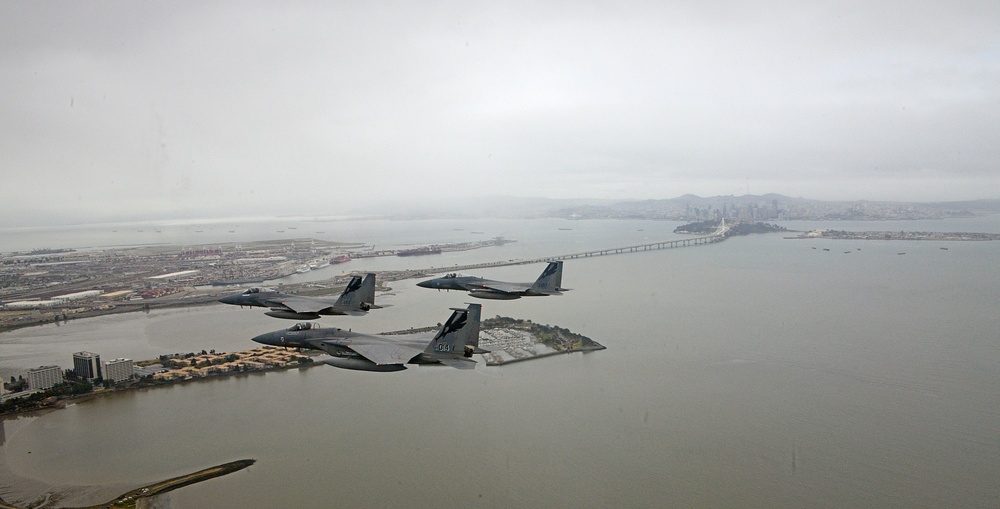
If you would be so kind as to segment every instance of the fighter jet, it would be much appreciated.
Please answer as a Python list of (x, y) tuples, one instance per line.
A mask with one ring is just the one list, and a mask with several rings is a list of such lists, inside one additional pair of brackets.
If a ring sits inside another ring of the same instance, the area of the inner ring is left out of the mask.
[(278, 318), (301, 320), (316, 320), (322, 315), (361, 315), (372, 309), (380, 308), (374, 305), (375, 274), (368, 273), (363, 280), (360, 276), (354, 276), (343, 291), (339, 298), (334, 301), (329, 299), (290, 295), (278, 291), (265, 288), (251, 288), (240, 294), (231, 295), (218, 300), (227, 304), (252, 307), (266, 307), (271, 309), (266, 315)]
[(538, 296), (559, 295), (568, 289), (561, 287), (563, 260), (550, 262), (537, 280), (533, 283), (512, 283), (495, 281), (473, 276), (463, 276), (453, 273), (443, 277), (419, 282), (416, 286), (441, 290), (449, 290), (470, 291), (469, 296), (485, 299), (510, 300), (519, 298), (523, 296)]
[(399, 335), (369, 335), (336, 328), (324, 328), (320, 324), (311, 322), (299, 323), (289, 328), (259, 335), (251, 340), (267, 345), (321, 350), (334, 357), (321, 361), (327, 364), (344, 369), (383, 372), (406, 370), (405, 364), (439, 364), (461, 369), (473, 369), (476, 362), (469, 358), (475, 353), (487, 353), (478, 347), (481, 309), (480, 304), (469, 304), (467, 308), (453, 308), (453, 314), (437, 333), (423, 333)]

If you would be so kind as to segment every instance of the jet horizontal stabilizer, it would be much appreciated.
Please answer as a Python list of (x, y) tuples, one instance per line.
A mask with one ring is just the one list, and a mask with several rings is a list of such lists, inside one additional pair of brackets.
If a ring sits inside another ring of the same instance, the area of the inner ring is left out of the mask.
[(477, 363), (474, 360), (462, 358), (443, 358), (438, 360), (439, 363), (448, 366), (459, 369), (474, 369)]

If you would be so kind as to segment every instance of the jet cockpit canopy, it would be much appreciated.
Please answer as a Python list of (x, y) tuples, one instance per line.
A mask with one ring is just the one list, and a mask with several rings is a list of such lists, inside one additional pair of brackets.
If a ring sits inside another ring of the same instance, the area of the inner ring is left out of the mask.
[(274, 291), (268, 288), (257, 287), (253, 287), (253, 288), (248, 289), (243, 292), (244, 295), (256, 294), (258, 293), (272, 291)]
[(302, 322), (294, 325), (288, 328), (287, 330), (292, 332), (297, 331), (302, 331), (320, 329), (321, 325), (317, 323), (309, 322)]

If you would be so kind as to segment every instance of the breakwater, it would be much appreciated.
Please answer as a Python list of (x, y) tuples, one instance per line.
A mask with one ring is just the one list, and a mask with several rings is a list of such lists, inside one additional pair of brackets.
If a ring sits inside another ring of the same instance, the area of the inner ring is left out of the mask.
[[(107, 509), (123, 507), (135, 507), (139, 499), (157, 496), (187, 486), (226, 475), (247, 468), (255, 463), (256, 459), (243, 459), (217, 465), (188, 474), (172, 478), (128, 491), (107, 502), (82, 508), (80, 509)], [(23, 509), (22, 507), (7, 503), (0, 499), (0, 509)]]

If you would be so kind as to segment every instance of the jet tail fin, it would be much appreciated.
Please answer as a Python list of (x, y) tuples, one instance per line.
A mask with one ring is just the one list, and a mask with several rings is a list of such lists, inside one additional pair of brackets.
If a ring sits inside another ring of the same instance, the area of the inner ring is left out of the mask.
[(361, 302), (369, 307), (373, 307), (375, 302), (375, 285), (376, 275), (373, 273), (367, 273), (362, 282), (361, 287), (358, 291), (358, 296)]
[(471, 347), (472, 353), (479, 354), (489, 353), (489, 350), (479, 348), (481, 319), (481, 304), (468, 304), (467, 329), (465, 332), (464, 343), (467, 347)]
[(375, 274), (369, 273), (363, 279), (359, 276), (353, 276), (337, 301), (335, 306), (345, 309), (366, 311), (374, 307), (375, 293)]
[(454, 358), (458, 359), (469, 357), (478, 350), (481, 310), (481, 304), (469, 304), (467, 308), (452, 308), (453, 313), (425, 350), (426, 353), (439, 357)]
[(529, 290), (542, 294), (554, 294), (559, 292), (564, 289), (561, 288), (563, 260), (550, 261), (547, 266)]

